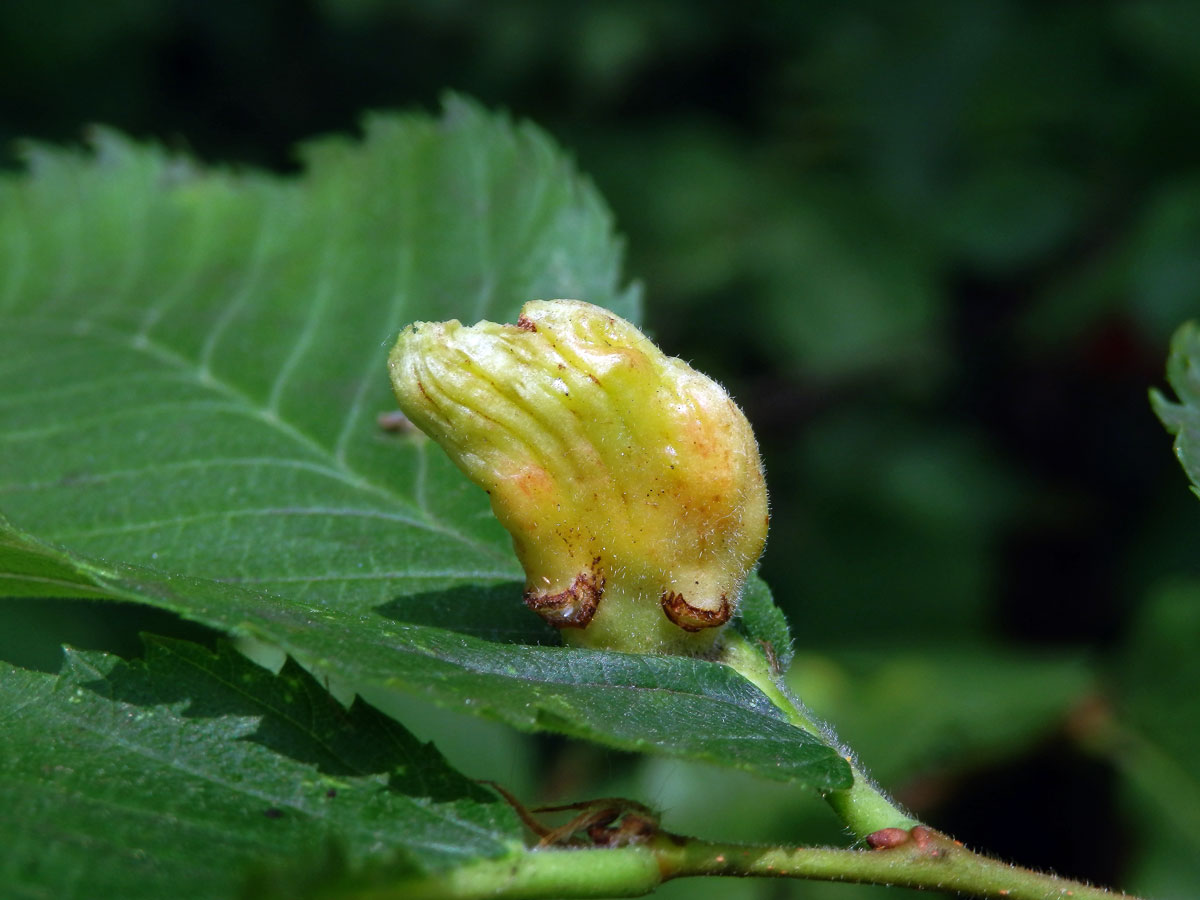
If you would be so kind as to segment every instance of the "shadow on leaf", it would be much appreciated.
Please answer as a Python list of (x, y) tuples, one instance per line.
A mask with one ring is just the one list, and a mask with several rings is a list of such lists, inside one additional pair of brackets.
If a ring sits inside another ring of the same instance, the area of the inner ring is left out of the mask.
[(183, 719), (253, 719), (256, 727), (239, 737), (296, 761), (314, 766), (324, 774), (340, 777), (386, 775), (388, 789), (413, 797), (426, 797), (438, 802), (468, 799), (487, 803), (496, 800), (491, 793), (451, 768), (434, 745), (421, 742), (403, 726), (358, 698), (346, 709), (312, 675), (289, 658), (278, 675), (254, 663), (227, 643), (220, 643), (215, 652), (197, 644), (145, 635), (145, 659), (119, 663), (101, 679), (90, 680), (80, 685), (114, 702), (140, 707), (166, 707)]
[(559, 645), (561, 641), (556, 632), (526, 608), (522, 600), (523, 586), (521, 582), (505, 582), (493, 585), (467, 585), (399, 597), (375, 608), (375, 612), (386, 618), (403, 623), (437, 627), (500, 643), (543, 645)]

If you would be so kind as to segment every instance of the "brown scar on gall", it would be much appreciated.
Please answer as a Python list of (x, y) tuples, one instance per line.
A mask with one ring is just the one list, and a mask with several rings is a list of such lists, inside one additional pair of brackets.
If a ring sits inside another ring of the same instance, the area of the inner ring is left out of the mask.
[(672, 591), (665, 591), (661, 597), (662, 609), (669, 620), (687, 632), (697, 632), (705, 628), (720, 626), (727, 622), (732, 614), (732, 608), (726, 596), (722, 594), (720, 598), (720, 606), (715, 610), (709, 610), (696, 607), (687, 602), (683, 595)]
[(524, 314), (522, 313), (518, 318), (515, 324), (519, 328), (523, 330), (536, 333), (538, 329), (535, 323)]
[(593, 571), (579, 573), (566, 590), (552, 594), (539, 594), (530, 588), (524, 592), (523, 601), (527, 607), (538, 614), (549, 624), (557, 628), (586, 628), (594, 616), (603, 595), (605, 580)]

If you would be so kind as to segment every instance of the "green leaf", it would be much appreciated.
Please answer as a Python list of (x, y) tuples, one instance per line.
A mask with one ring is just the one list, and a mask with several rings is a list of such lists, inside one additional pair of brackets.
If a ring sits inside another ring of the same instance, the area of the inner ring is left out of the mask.
[(31, 175), (0, 179), (0, 507), (27, 530), (87, 554), (249, 584), (353, 610), (453, 583), (513, 580), (521, 572), (479, 493), (423, 437), (381, 430), (376, 417), (396, 408), (385, 374), (386, 350), (401, 327), (416, 318), (514, 319), (521, 303), (535, 297), (582, 297), (636, 318), (637, 293), (618, 287), (620, 249), (603, 203), (544, 136), (452, 98), (442, 118), (379, 116), (368, 120), (363, 144), (332, 138), (305, 147), (306, 173), (297, 181), (207, 170), (107, 132), (97, 132), (92, 156), (37, 147), (30, 155)]
[(303, 670), (291, 662), (276, 676), (226, 647), (215, 654), (191, 643), (148, 638), (146, 660), (127, 663), (106, 654), (70, 651), (58, 677), (0, 665), (0, 843), (0, 894), (24, 897), (229, 897), (254, 866), (306, 864), (313, 856), (335, 851), (353, 866), (402, 858), (409, 869), (437, 872), (474, 859), (506, 856), (521, 847), (521, 824), (507, 803), (451, 769), (434, 749), (360, 701), (345, 710)]
[(9, 247), (8, 285), (0, 285), (0, 503), (11, 523), (0, 527), (9, 593), (109, 597), (151, 604), (217, 628), (274, 643), (311, 669), (350, 685), (403, 691), (529, 729), (548, 729), (616, 746), (714, 762), (829, 789), (848, 784), (848, 768), (833, 750), (788, 725), (757, 689), (725, 666), (694, 659), (653, 658), (565, 650), (521, 605), (519, 568), (486, 500), (423, 435), (381, 430), (376, 415), (393, 409), (383, 360), (394, 333), (411, 318), (511, 318), (530, 297), (577, 296), (636, 316), (636, 295), (618, 290), (619, 252), (604, 205), (542, 135), (452, 99), (442, 119), (382, 117), (369, 120), (363, 144), (331, 139), (306, 148), (307, 170), (297, 181), (209, 172), (102, 132), (93, 157), (38, 149), (31, 177), (0, 181), (0, 247)]
[(11, 596), (103, 598), (109, 596), (104, 587), (98, 584), (64, 553), (18, 531), (0, 514), (0, 593)]
[(1151, 400), (1154, 410), (1167, 430), (1175, 436), (1175, 453), (1193, 485), (1193, 490), (1200, 490), (1200, 326), (1195, 322), (1188, 322), (1179, 327), (1173, 337), (1167, 365), (1168, 380), (1179, 402), (1172, 402), (1157, 390), (1151, 390)]
[(739, 609), (739, 617), (735, 623), (747, 637), (767, 647), (775, 659), (775, 668), (786, 672), (793, 658), (793, 647), (791, 634), (785, 615), (775, 604), (769, 587), (755, 574), (748, 581)]
[[(202, 579), (163, 574), (145, 568), (81, 561), (75, 574), (108, 597), (146, 602), (230, 633), (271, 642), (314, 670), (357, 687), (402, 691), (451, 708), (495, 718), (525, 731), (546, 730), (598, 741), (624, 750), (653, 752), (745, 770), (771, 779), (798, 782), (829, 790), (849, 786), (849, 768), (836, 751), (790, 725), (762, 693), (729, 667), (700, 659), (638, 655), (487, 641), (463, 632), (403, 621), (407, 601), (357, 615)], [(54, 552), (25, 537), (29, 558)], [(428, 615), (426, 597), (413, 599), (419, 616)], [(512, 584), (510, 602), (515, 609), (520, 603), (520, 585)], [(10, 528), (6, 541), (14, 545), (23, 538)], [(446, 601), (439, 591), (434, 602)]]

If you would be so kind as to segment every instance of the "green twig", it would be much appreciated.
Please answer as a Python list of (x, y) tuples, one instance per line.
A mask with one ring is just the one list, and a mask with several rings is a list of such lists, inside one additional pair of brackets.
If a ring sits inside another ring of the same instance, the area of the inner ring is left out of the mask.
[(670, 879), (699, 876), (752, 876), (895, 885), (913, 888), (960, 892), (973, 897), (1003, 900), (1114, 900), (1125, 895), (1016, 867), (974, 853), (932, 830), (918, 826), (899, 846), (880, 850), (760, 847), (715, 843), (661, 834), (645, 845), (613, 849), (538, 849), (505, 859), (475, 863), (443, 875), (334, 895), (345, 900), (472, 900), (483, 898), (522, 900), (630, 897), (646, 895)]

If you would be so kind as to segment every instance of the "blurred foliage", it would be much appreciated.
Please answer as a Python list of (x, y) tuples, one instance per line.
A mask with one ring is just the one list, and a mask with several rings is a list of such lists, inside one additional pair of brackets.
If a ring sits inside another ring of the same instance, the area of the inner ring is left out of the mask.
[[(539, 123), (575, 152), (614, 209), (627, 237), (630, 274), (646, 282), (646, 317), (663, 346), (727, 382), (760, 431), (773, 497), (773, 531), (762, 573), (789, 611), (807, 679), (798, 687), (820, 710), (842, 724), (865, 761), (936, 824), (1061, 872), (1182, 898), (1195, 892), (1195, 842), (1181, 835), (1200, 815), (1194, 767), (1200, 513), (1149, 410), (1145, 388), (1160, 381), (1168, 334), (1200, 308), (1200, 6), (1187, 1), (475, 4), (463, 0), (123, 1), (0, 4), (0, 137), (75, 140), (86, 122), (187, 145), (203, 158), (291, 169), (288, 147), (314, 132), (355, 129), (363, 108), (431, 106), (445, 87)], [(792, 799), (549, 742), (524, 745), (545, 795), (607, 790), (607, 782), (681, 808), (712, 801), (707, 821), (779, 822), (757, 805)], [(1087, 839), (1065, 847), (1061, 820), (1030, 821), (1029, 807), (1089, 800)], [(913, 771), (906, 748), (914, 740), (944, 741), (944, 772)], [(844, 898), (883, 892), (851, 887), (795, 886), (795, 896)], [(745, 896), (783, 896), (779, 885), (738, 886)]]

